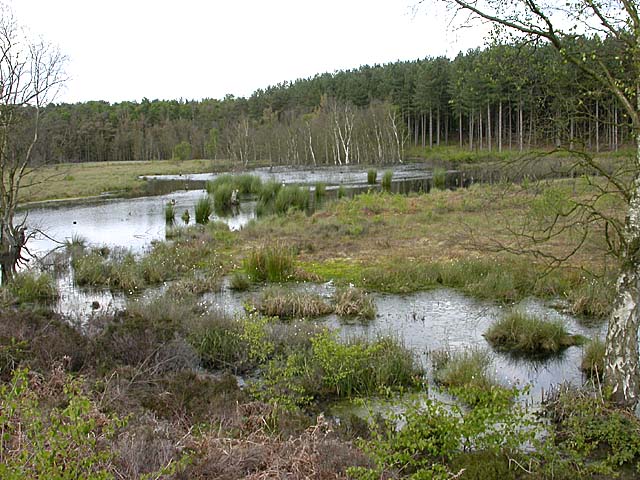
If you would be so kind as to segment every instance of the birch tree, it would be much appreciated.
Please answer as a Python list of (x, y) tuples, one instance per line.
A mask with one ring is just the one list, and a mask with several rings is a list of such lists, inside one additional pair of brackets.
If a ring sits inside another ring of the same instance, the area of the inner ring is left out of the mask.
[(7, 6), (0, 4), (0, 208), (0, 264), (3, 282), (11, 281), (18, 265), (23, 258), (24, 248), (30, 235), (23, 221), (17, 223), (15, 216), (19, 200), (20, 189), (29, 186), (29, 174), (33, 172), (33, 154), (38, 141), (42, 110), (55, 96), (64, 81), (63, 69), (66, 59), (57, 48), (41, 40), (31, 41), (25, 32), (21, 29)]
[(551, 44), (565, 61), (576, 66), (583, 74), (612, 95), (628, 117), (635, 142), (635, 155), (627, 160), (627, 166), (611, 174), (599, 160), (587, 155), (580, 156), (582, 163), (599, 172), (611, 187), (610, 191), (621, 196), (627, 207), (625, 218), (621, 221), (611, 217), (591, 206), (594, 215), (600, 215), (607, 227), (609, 245), (619, 258), (621, 266), (617, 282), (617, 294), (610, 317), (606, 341), (605, 368), (605, 382), (611, 387), (614, 400), (622, 406), (632, 408), (637, 404), (640, 387), (638, 339), (640, 296), (640, 17), (637, 0), (572, 0), (568, 1), (542, 0), (445, 0), (459, 15), (493, 23), (498, 33), (507, 31)]

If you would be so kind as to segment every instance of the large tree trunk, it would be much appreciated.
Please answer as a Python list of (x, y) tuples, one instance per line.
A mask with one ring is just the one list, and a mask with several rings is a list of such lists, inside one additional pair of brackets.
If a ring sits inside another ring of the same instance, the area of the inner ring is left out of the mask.
[(640, 133), (636, 133), (636, 153), (635, 164), (636, 175), (626, 218), (624, 235), (625, 247), (622, 258), (623, 263), (617, 284), (617, 294), (607, 332), (605, 358), (605, 383), (612, 388), (613, 399), (617, 404), (631, 409), (637, 405), (640, 388), (640, 373), (638, 339), (639, 328), (640, 276)]
[(609, 322), (606, 342), (605, 365), (605, 383), (612, 388), (613, 400), (622, 407), (634, 408), (638, 401), (639, 382), (638, 371), (639, 367), (638, 358), (638, 306), (638, 301), (640, 290), (640, 279), (638, 267), (634, 262), (629, 262), (628, 266), (623, 269), (618, 280), (617, 291), (617, 296)]

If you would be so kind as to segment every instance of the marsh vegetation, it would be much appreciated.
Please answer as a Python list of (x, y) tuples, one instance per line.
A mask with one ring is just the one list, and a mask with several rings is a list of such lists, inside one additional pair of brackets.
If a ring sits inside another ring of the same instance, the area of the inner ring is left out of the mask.
[[(411, 471), (447, 472), (463, 468), (481, 478), (490, 469), (509, 479), (517, 475), (506, 458), (536, 462), (535, 475), (562, 472), (569, 479), (577, 470), (569, 458), (582, 458), (589, 468), (616, 471), (619, 458), (608, 446), (614, 439), (604, 432), (589, 430), (589, 422), (609, 421), (611, 409), (594, 408), (580, 392), (579, 418), (558, 415), (572, 392), (548, 399), (553, 426), (536, 421), (519, 398), (528, 396), (495, 372), (495, 364), (513, 368), (501, 351), (521, 351), (517, 362), (526, 362), (530, 353), (540, 361), (542, 351), (572, 351), (563, 367), (597, 373), (597, 340), (584, 345), (585, 364), (575, 358), (577, 337), (523, 309), (501, 315), (501, 306), (524, 301), (532, 295), (598, 322), (610, 309), (611, 281), (606, 275), (585, 276), (584, 271), (570, 268), (548, 271), (545, 265), (481, 248), (478, 238), (502, 239), (503, 219), (536, 211), (536, 194), (519, 185), (506, 192), (493, 185), (477, 185), (465, 190), (433, 189), (431, 193), (402, 195), (373, 191), (325, 202), (323, 184), (314, 189), (229, 175), (209, 185), (208, 214), (234, 190), (264, 206), (261, 217), (235, 232), (216, 220), (188, 227), (170, 226), (171, 240), (156, 242), (141, 252), (91, 245), (79, 238), (64, 249), (59, 265), (70, 264), (74, 285), (87, 291), (107, 289), (125, 299), (116, 313), (98, 306), (77, 328), (40, 306), (27, 308), (28, 302), (53, 301), (58, 294), (52, 274), (25, 276), (25, 281), (3, 291), (0, 376), (8, 382), (24, 383), (24, 375), (39, 375), (46, 381), (74, 385), (65, 401), (89, 406), (68, 423), (79, 429), (94, 428), (95, 411), (110, 415), (103, 430), (93, 430), (98, 443), (75, 451), (98, 471), (132, 478), (146, 473), (176, 478), (241, 478), (279, 463), (292, 471), (355, 478), (400, 474), (400, 457)], [(460, 345), (456, 329), (470, 329), (476, 320), (456, 326), (448, 318), (437, 324), (421, 298), (427, 292), (443, 292), (432, 298), (451, 299), (455, 294), (442, 288), (455, 289), (462, 298), (470, 298), (468, 317), (487, 309), (485, 326), (468, 346)], [(343, 399), (367, 403), (373, 396), (391, 404), (385, 419), (317, 418), (316, 413)], [(568, 442), (537, 443), (534, 453), (524, 448), (550, 431), (554, 434), (576, 429), (605, 449), (603, 458)], [(603, 271), (601, 258), (588, 252), (577, 260), (594, 272)], [(565, 195), (588, 187), (578, 179), (554, 183)], [(638, 458), (633, 442), (626, 445), (624, 465), (636, 465)], [(438, 389), (455, 400), (453, 410), (428, 392)], [(428, 442), (417, 457), (408, 453), (407, 442)], [(65, 415), (40, 402), (43, 418)], [(5, 392), (0, 395), (7, 406), (24, 401)], [(54, 447), (34, 442), (29, 451), (49, 452)], [(224, 299), (232, 295), (240, 308), (225, 310)], [(634, 427), (625, 425), (618, 435), (626, 440)], [(321, 196), (324, 203), (310, 210), (308, 201)], [(493, 352), (481, 334), (500, 342)], [(186, 439), (192, 445), (188, 461), (181, 446)], [(592, 249), (599, 251), (598, 231), (593, 233)], [(408, 394), (420, 397), (418, 404), (405, 401)], [(570, 245), (560, 242), (552, 247), (560, 251)], [(429, 345), (429, 363), (420, 355)], [(605, 406), (606, 397), (589, 400)], [(23, 390), (30, 399), (41, 393)], [(589, 337), (602, 330), (582, 330)], [(11, 438), (17, 440), (18, 431), (9, 429)]]

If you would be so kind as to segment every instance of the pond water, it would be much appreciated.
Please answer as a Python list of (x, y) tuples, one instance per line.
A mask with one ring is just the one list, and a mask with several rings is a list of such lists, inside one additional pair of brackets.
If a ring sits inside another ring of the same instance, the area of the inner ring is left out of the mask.
[[(41, 254), (59, 245), (51, 239), (61, 242), (71, 239), (75, 235), (82, 237), (91, 245), (105, 245), (111, 247), (122, 247), (131, 249), (134, 253), (140, 253), (155, 240), (164, 240), (166, 229), (164, 209), (168, 202), (175, 201), (176, 225), (183, 224), (180, 218), (185, 209), (189, 211), (192, 224), (195, 218), (194, 205), (206, 193), (202, 190), (190, 190), (174, 192), (166, 195), (128, 199), (111, 199), (88, 203), (64, 206), (35, 208), (28, 211), (28, 223), (31, 227), (40, 229), (50, 238), (39, 236), (27, 245), (31, 252)], [(236, 216), (220, 217), (214, 214), (210, 219), (225, 221), (233, 231), (247, 224), (249, 220), (255, 217), (255, 202), (244, 202)]]
[[(377, 318), (368, 322), (346, 321), (333, 314), (316, 320), (320, 324), (339, 330), (343, 338), (362, 337), (374, 340), (381, 336), (393, 336), (400, 339), (428, 367), (428, 352), (440, 349), (459, 351), (472, 347), (491, 348), (482, 335), (508, 308), (492, 302), (478, 300), (451, 289), (439, 289), (405, 295), (373, 294), (377, 309)], [(566, 382), (578, 385), (582, 383), (583, 377), (579, 368), (583, 347), (570, 347), (561, 354), (542, 360), (533, 361), (514, 357), (508, 354), (493, 352), (493, 374), (503, 385), (531, 385), (530, 398), (538, 401), (543, 393), (559, 383)], [(546, 319), (562, 321), (570, 333), (582, 335), (588, 338), (605, 337), (606, 324), (585, 323), (570, 315), (562, 313), (536, 299), (527, 299), (514, 307)], [(249, 303), (259, 295), (259, 291), (239, 293), (224, 288), (220, 293), (206, 295), (206, 300), (211, 308), (222, 309), (231, 314), (242, 313), (244, 304)], [(300, 284), (292, 288), (318, 294), (327, 299), (331, 298), (335, 290), (330, 281), (326, 284)]]

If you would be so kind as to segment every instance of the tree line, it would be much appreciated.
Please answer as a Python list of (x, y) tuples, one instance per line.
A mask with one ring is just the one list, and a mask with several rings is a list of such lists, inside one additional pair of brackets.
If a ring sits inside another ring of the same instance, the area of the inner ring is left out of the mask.
[[(41, 140), (37, 154), (41, 162), (147, 160), (191, 157), (196, 158), (230, 158), (244, 164), (257, 160), (280, 164), (396, 163), (403, 160), (408, 146), (431, 147), (442, 145), (458, 145), (462, 149), (495, 151), (562, 146), (573, 148), (583, 147), (593, 151), (614, 150), (631, 139), (630, 124), (617, 99), (588, 78), (546, 42), (502, 44), (461, 53), (454, 60), (441, 57), (362, 67), (352, 70), (322, 74), (257, 90), (248, 98), (225, 97), (221, 99), (125, 102), (112, 104), (96, 101), (73, 104), (51, 104), (43, 111)], [(612, 68), (624, 72), (626, 67), (616, 59), (616, 39), (575, 37), (581, 48), (610, 60)]]

